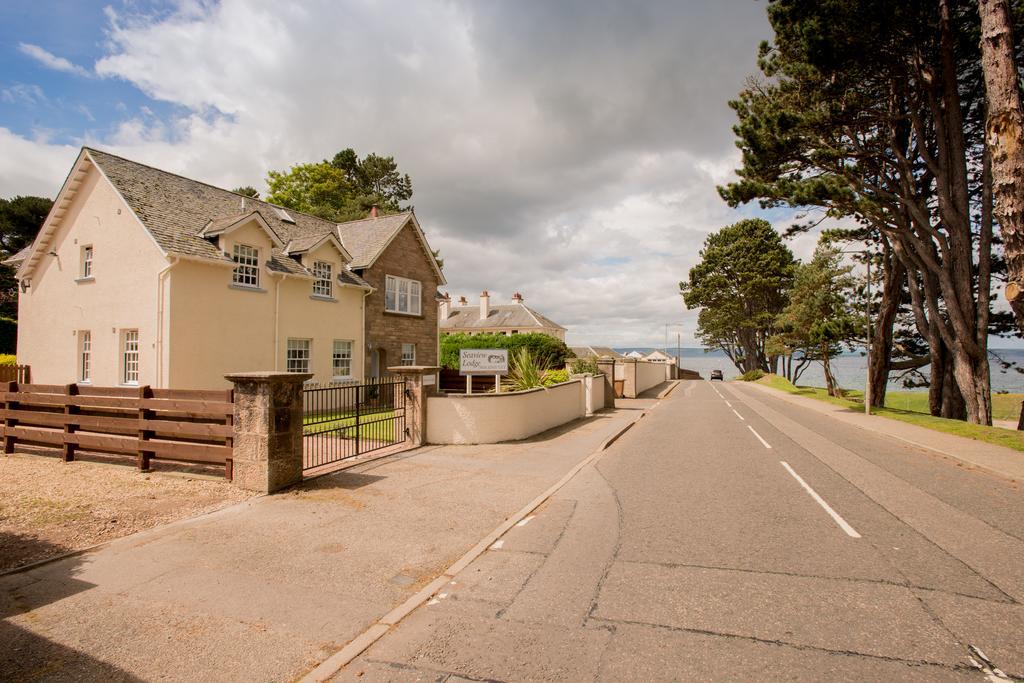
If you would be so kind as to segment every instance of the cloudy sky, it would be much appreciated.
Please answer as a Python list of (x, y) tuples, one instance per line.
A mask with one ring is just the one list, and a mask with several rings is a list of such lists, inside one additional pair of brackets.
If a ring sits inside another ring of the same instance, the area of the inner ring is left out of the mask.
[[(672, 0), (631, 3), (602, 0), (517, 0), (508, 2), (353, 0), (222, 0), (143, 1), (11, 0), (0, 5), (0, 196), (23, 194), (55, 195), (80, 145), (87, 144), (224, 187), (251, 184), (262, 189), (267, 170), (330, 157), (344, 147), (394, 156), (414, 181), (413, 204), (433, 246), (442, 250), (451, 294), (474, 298), (486, 288), (499, 303), (519, 289), (529, 303), (570, 329), (570, 343), (662, 346), (667, 322), (692, 347), (696, 312), (685, 311), (677, 291), (708, 232), (759, 210), (731, 210), (716, 196), (715, 185), (727, 180), (738, 161), (727, 103), (754, 70), (757, 44), (770, 35), (762, 4), (753, 0)], [(777, 212), (768, 217), (781, 228), (791, 217)], [(807, 239), (793, 247), (802, 256), (813, 247)]]

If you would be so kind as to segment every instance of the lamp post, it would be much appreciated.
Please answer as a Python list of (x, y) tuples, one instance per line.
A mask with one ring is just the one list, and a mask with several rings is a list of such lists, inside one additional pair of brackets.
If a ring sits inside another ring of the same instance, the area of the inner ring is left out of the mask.
[(866, 259), (866, 277), (867, 281), (866, 290), (865, 315), (866, 321), (866, 373), (864, 399), (865, 415), (871, 415), (872, 390), (871, 377), (871, 345), (872, 341), (871, 296), (871, 268), (872, 252), (867, 249), (862, 250), (854, 250), (842, 251), (838, 253), (864, 255)]
[[(683, 327), (685, 323), (679, 322), (674, 322), (672, 323), (665, 323), (665, 339), (664, 352), (667, 357), (668, 355), (668, 347), (669, 331), (668, 333), (670, 327)], [(679, 362), (680, 341), (677, 336), (677, 366)]]

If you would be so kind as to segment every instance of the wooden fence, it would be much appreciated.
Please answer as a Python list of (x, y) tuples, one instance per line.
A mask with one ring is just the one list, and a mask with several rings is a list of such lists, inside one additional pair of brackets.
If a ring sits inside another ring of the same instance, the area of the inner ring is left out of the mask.
[(0, 432), (5, 453), (11, 453), (19, 443), (60, 448), (64, 461), (74, 460), (76, 450), (136, 456), (139, 470), (148, 470), (151, 460), (166, 460), (197, 464), (224, 464), (226, 479), (232, 477), (233, 394), (231, 390), (210, 391), (153, 389), (149, 387), (95, 387), (88, 385), (37, 385), (8, 382), (2, 385), (2, 426)]
[(26, 365), (0, 365), (0, 382), (15, 382), (23, 384), (31, 383), (30, 366)]

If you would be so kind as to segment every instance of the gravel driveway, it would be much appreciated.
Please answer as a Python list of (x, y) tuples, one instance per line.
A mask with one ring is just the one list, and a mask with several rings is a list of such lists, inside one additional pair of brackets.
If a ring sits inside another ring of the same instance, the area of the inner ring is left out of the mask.
[(164, 472), (141, 473), (127, 465), (85, 461), (65, 463), (54, 457), (16, 453), (8, 456), (0, 455), (0, 572), (123, 536), (164, 523), (212, 511), (247, 498), (253, 494), (234, 487), (224, 480), (187, 474)]

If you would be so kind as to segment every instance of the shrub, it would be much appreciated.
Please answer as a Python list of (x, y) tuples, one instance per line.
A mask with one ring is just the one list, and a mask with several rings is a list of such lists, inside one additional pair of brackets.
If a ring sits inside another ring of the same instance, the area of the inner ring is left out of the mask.
[(539, 333), (517, 334), (510, 335), (490, 334), (471, 335), (463, 333), (441, 335), (440, 342), (440, 365), (445, 368), (455, 370), (459, 369), (459, 350), (464, 349), (508, 349), (510, 353), (510, 362), (515, 351), (520, 348), (529, 348), (532, 360), (542, 369), (564, 367), (566, 360), (572, 357), (572, 353), (563, 342), (551, 336)]
[(0, 317), (0, 354), (14, 354), (16, 351), (17, 337), (17, 322), (9, 318)]
[(570, 360), (570, 370), (571, 374), (586, 374), (595, 375), (600, 373), (597, 363), (591, 359), (586, 359), (574, 358)]
[(535, 361), (528, 347), (523, 346), (516, 349), (510, 353), (509, 372), (504, 384), (514, 391), (521, 391), (544, 386), (544, 372)]
[(17, 365), (16, 355), (12, 354), (0, 354), (0, 366), (12, 366)]
[(739, 376), (739, 379), (747, 382), (756, 381), (764, 377), (766, 373), (759, 369), (757, 369), (746, 372)]
[(563, 368), (559, 370), (548, 370), (544, 373), (542, 381), (544, 386), (549, 386), (560, 383), (569, 381), (569, 372)]

